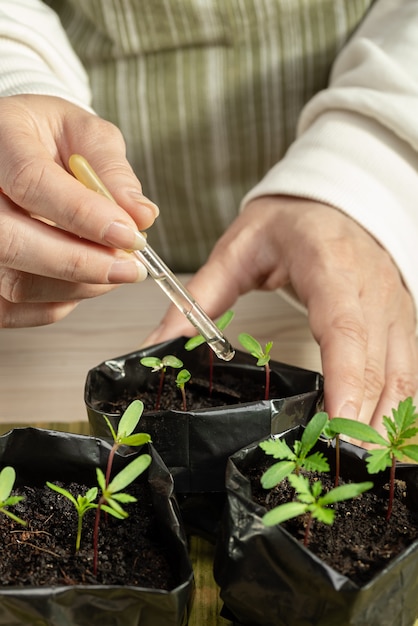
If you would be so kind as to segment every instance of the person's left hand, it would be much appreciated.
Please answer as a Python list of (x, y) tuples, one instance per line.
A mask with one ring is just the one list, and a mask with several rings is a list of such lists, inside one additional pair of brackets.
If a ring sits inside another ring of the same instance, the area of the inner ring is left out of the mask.
[[(324, 378), (325, 410), (332, 416), (355, 418), (380, 426), (382, 415), (391, 415), (391, 409), (417, 389), (418, 371), (415, 332), (416, 325), (414, 304), (389, 254), (357, 223), (335, 208), (305, 199), (278, 196), (260, 198), (249, 203), (216, 245), (206, 264), (197, 272), (188, 285), (190, 291), (208, 314), (214, 319), (233, 306), (238, 297), (254, 289), (275, 290), (290, 283), (301, 302), (306, 306), (311, 330), (320, 347)], [(172, 305), (163, 319), (161, 324), (146, 340), (147, 346), (181, 335), (192, 335), (196, 332)]]

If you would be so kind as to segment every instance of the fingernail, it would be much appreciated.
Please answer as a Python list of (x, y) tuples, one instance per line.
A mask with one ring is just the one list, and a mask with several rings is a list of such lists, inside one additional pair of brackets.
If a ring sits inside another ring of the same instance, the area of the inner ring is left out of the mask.
[(158, 217), (159, 213), (159, 207), (148, 198), (141, 193), (136, 190), (129, 190), (130, 196), (140, 204), (143, 208), (151, 211), (154, 218)]
[(115, 261), (111, 267), (108, 274), (108, 282), (116, 284), (140, 282), (144, 280), (147, 276), (147, 271), (144, 265), (139, 261), (132, 260), (134, 261)]
[(129, 226), (121, 222), (113, 222), (106, 229), (103, 236), (104, 240), (109, 244), (118, 248), (129, 250), (142, 250), (146, 244), (146, 239), (142, 233), (133, 229)]
[(338, 417), (342, 417), (353, 420), (357, 420), (358, 418), (358, 413), (355, 407), (351, 404), (348, 404), (348, 403), (343, 406), (338, 414)]

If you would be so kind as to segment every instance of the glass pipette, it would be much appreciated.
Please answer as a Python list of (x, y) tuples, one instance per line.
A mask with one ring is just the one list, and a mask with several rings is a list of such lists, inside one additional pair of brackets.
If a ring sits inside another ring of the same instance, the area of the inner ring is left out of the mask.
[[(221, 360), (230, 361), (234, 356), (235, 352), (229, 342), (212, 320), (208, 316), (167, 266), (155, 252), (147, 242), (142, 250), (131, 251), (145, 266), (149, 274), (205, 340), (210, 347)], [(115, 200), (85, 158), (77, 154), (73, 154), (69, 160), (69, 166), (75, 177), (88, 188), (97, 192), (114, 202)]]

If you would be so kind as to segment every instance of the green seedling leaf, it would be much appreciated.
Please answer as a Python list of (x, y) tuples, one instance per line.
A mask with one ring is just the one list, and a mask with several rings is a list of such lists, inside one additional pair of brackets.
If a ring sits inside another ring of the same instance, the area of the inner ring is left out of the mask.
[(298, 517), (306, 512), (306, 504), (299, 502), (288, 502), (273, 509), (267, 512), (263, 517), (263, 523), (267, 526), (273, 526), (284, 522), (294, 518)]
[(113, 495), (113, 499), (117, 500), (119, 502), (127, 504), (128, 503), (133, 503), (137, 501), (137, 498), (126, 493), (118, 493)]
[(144, 357), (140, 359), (140, 363), (146, 367), (148, 367), (152, 369), (152, 371), (158, 371), (163, 367), (163, 363), (161, 359), (157, 357)]
[(131, 435), (121, 438), (121, 443), (128, 446), (134, 447), (138, 447), (150, 442), (151, 442), (151, 438), (149, 434), (145, 433), (139, 433)]
[(117, 436), (118, 441), (120, 441), (127, 436), (132, 434), (138, 424), (141, 417), (144, 409), (144, 405), (142, 401), (137, 399), (130, 403), (128, 407), (127, 407), (118, 423)]
[(271, 438), (260, 443), (259, 446), (263, 449), (265, 453), (277, 459), (282, 459), (295, 460), (295, 454), (288, 445), (284, 439), (280, 438)]
[(271, 489), (277, 485), (294, 471), (295, 465), (295, 461), (282, 461), (273, 465), (264, 472), (261, 478), (261, 483), (264, 489)]
[(14, 468), (10, 466), (5, 466), (0, 473), (0, 512), (4, 514), (14, 521), (22, 525), (28, 524), (9, 510), (8, 507), (13, 506), (25, 498), (22, 496), (12, 496), (11, 493), (13, 489), (16, 477), (16, 474)]
[(370, 450), (367, 459), (366, 457), (367, 471), (371, 474), (375, 474), (385, 470), (386, 468), (391, 467), (392, 462), (391, 457), (390, 451), (387, 447), (386, 449), (380, 449)]
[(367, 424), (346, 418), (335, 417), (330, 420), (327, 426), (331, 435), (331, 439), (337, 435), (344, 435), (364, 442), (387, 446), (387, 443), (383, 436), (378, 433), (375, 428)]
[(373, 483), (369, 481), (358, 483), (350, 483), (336, 487), (331, 490), (321, 497), (319, 501), (323, 505), (333, 504), (339, 502), (355, 498), (365, 491), (369, 490), (373, 487)]
[(4, 502), (10, 495), (12, 491), (16, 478), (16, 474), (14, 468), (10, 466), (5, 466), (0, 473), (0, 502)]
[(183, 367), (183, 362), (174, 355), (166, 355), (161, 359), (158, 357), (149, 356), (151, 357), (144, 357), (140, 359), (140, 363), (145, 366), (151, 368), (154, 373), (161, 370), (166, 370), (167, 367), (171, 367), (177, 369)]
[(164, 357), (163, 358), (163, 363), (165, 367), (170, 367), (175, 369), (179, 369), (183, 366), (183, 362), (179, 359), (173, 355), (168, 355)]
[(413, 461), (418, 462), (418, 445), (416, 444), (412, 444), (408, 445), (405, 445), (400, 448), (400, 452), (402, 453), (402, 457), (405, 456), (413, 460)]
[[(232, 310), (228, 310), (217, 320), (216, 325), (220, 330), (224, 330), (228, 326), (232, 320), (234, 316), (234, 312)], [(205, 343), (205, 338), (200, 334), (195, 336), (188, 339), (184, 346), (187, 351), (191, 351), (201, 345)]]
[(316, 452), (306, 457), (303, 464), (305, 469), (308, 471), (325, 472), (329, 471), (329, 464), (326, 458), (322, 452)]
[(263, 354), (263, 350), (260, 343), (252, 336), (247, 333), (239, 333), (238, 339), (241, 344), (250, 354), (256, 358), (258, 358)]
[[(69, 491), (62, 487), (53, 483), (47, 481), (46, 484), (51, 490), (53, 490), (61, 495), (62, 495), (72, 502), (73, 505), (77, 508), (78, 504), (76, 499)], [(96, 490), (96, 496), (97, 494), (97, 488)]]
[(151, 462), (151, 456), (148, 454), (142, 454), (132, 461), (116, 475), (108, 485), (107, 490), (113, 494), (120, 491), (126, 487), (148, 468)]
[(186, 369), (182, 369), (178, 374), (176, 378), (176, 383), (178, 387), (183, 387), (191, 378), (191, 373)]
[(309, 531), (312, 519), (316, 519), (322, 523), (329, 524), (333, 523), (335, 516), (335, 510), (327, 507), (332, 504), (355, 497), (372, 487), (374, 483), (368, 482), (355, 484), (353, 483), (337, 487), (322, 495), (323, 487), (321, 481), (316, 481), (311, 485), (306, 477), (294, 474), (292, 474), (287, 478), (295, 490), (296, 497), (295, 501), (278, 506), (266, 513), (263, 517), (263, 524), (270, 526), (295, 518), (303, 514), (308, 514), (308, 522), (306, 526), (305, 538), (304, 542), (307, 546), (309, 537)]
[(325, 426), (328, 421), (328, 417), (327, 413), (323, 412), (317, 412), (309, 421), (304, 429), (301, 439), (301, 449), (300, 453), (304, 456), (310, 451), (317, 442), (322, 433)]
[(196, 335), (187, 340), (187, 341), (184, 346), (184, 347), (187, 351), (191, 351), (195, 349), (201, 345), (205, 343), (205, 338), (201, 335)]

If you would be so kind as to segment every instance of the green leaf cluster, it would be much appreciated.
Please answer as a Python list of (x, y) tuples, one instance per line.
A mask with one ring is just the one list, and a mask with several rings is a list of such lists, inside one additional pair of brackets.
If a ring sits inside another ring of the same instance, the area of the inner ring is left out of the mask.
[(151, 368), (153, 373), (161, 370), (166, 371), (167, 367), (178, 369), (183, 366), (183, 362), (174, 355), (165, 355), (162, 359), (154, 356), (144, 357), (140, 359), (140, 363), (145, 366)]
[(48, 481), (45, 483), (50, 489), (55, 491), (66, 498), (74, 505), (77, 515), (78, 522), (77, 526), (76, 545), (75, 549), (78, 553), (81, 544), (82, 526), (84, 516), (87, 511), (93, 509), (97, 509), (97, 504), (93, 502), (96, 500), (98, 493), (97, 487), (92, 487), (83, 495), (78, 494), (75, 498), (67, 489)]
[(317, 471), (322, 472), (329, 471), (329, 463), (321, 452), (316, 452), (309, 454), (321, 435), (328, 418), (326, 412), (319, 412), (313, 416), (304, 429), (301, 439), (294, 442), (293, 449), (281, 438), (269, 439), (259, 444), (266, 454), (273, 456), (273, 458), (281, 459), (281, 461), (272, 465), (263, 475), (261, 479), (262, 485), (266, 489), (274, 487), (293, 472), (298, 474), (301, 468), (311, 471)]
[(406, 457), (418, 463), (418, 445), (409, 442), (418, 432), (417, 422), (418, 416), (412, 398), (409, 397), (399, 403), (397, 409), (392, 409), (392, 418), (384, 415), (382, 420), (388, 437), (383, 436), (372, 426), (344, 418), (333, 418), (329, 423), (329, 434), (342, 434), (369, 443), (374, 444), (379, 447), (370, 450), (366, 460), (368, 472), (374, 474), (384, 470), (392, 465), (393, 459), (403, 461)]
[(144, 403), (140, 400), (133, 400), (125, 410), (118, 423), (117, 432), (113, 427), (110, 421), (106, 415), (103, 416), (107, 424), (112, 436), (114, 442), (117, 446), (124, 445), (135, 447), (143, 445), (151, 441), (150, 435), (146, 433), (133, 433), (133, 432), (138, 424), (144, 409)]
[(263, 350), (261, 345), (254, 337), (247, 333), (242, 333), (237, 337), (240, 343), (253, 357), (257, 359), (257, 366), (264, 367), (270, 360), (270, 352), (273, 345), (272, 341), (268, 342)]
[(291, 474), (288, 478), (289, 482), (295, 490), (295, 500), (276, 507), (266, 513), (263, 517), (263, 522), (268, 526), (272, 526), (283, 522), (303, 514), (308, 514), (313, 518), (323, 523), (330, 525), (334, 522), (335, 514), (335, 510), (329, 507), (338, 502), (354, 498), (373, 486), (373, 482), (352, 483), (336, 487), (324, 493), (321, 481), (315, 481), (311, 484), (305, 476)]

